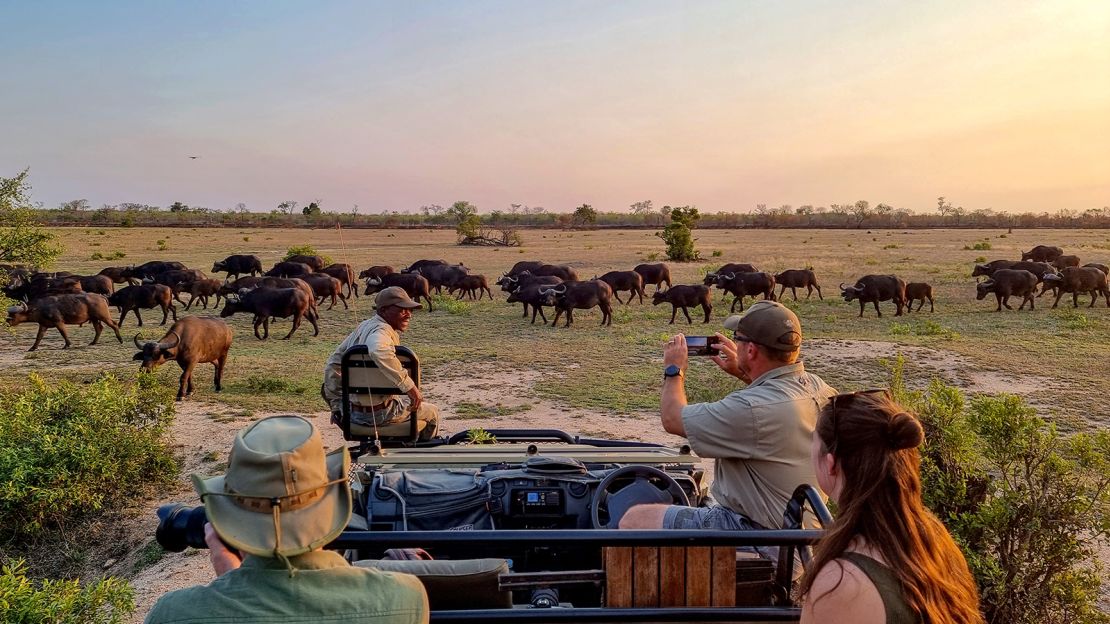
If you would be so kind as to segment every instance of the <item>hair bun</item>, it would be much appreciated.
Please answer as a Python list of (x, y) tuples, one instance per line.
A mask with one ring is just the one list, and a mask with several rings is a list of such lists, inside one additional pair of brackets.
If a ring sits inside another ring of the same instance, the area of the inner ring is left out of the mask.
[(924, 441), (924, 431), (919, 421), (909, 412), (900, 412), (892, 417), (888, 425), (886, 439), (889, 447), (896, 450), (915, 448), (921, 445)]

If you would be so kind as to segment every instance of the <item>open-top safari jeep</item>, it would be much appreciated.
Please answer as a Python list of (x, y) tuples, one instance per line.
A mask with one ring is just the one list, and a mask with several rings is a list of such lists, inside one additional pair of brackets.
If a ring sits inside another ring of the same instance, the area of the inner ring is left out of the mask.
[[(687, 446), (675, 449), (649, 443), (575, 437), (558, 430), (490, 429), (496, 444), (470, 444), (466, 433), (416, 444), (416, 424), (411, 424), (392, 440), (379, 434), (373, 444), (344, 427), (349, 440), (358, 441), (351, 476), (356, 511), (350, 526), (330, 547), (344, 550), (356, 564), (417, 574), (428, 589), (433, 622), (682, 622), (689, 621), (742, 622), (796, 621), (801, 613), (789, 596), (797, 560), (808, 561), (808, 546), (820, 537), (821, 530), (802, 530), (802, 513), (815, 513), (823, 525), (832, 520), (818, 492), (800, 483), (778, 530), (740, 531), (615, 530), (616, 522), (631, 505), (646, 503), (704, 505), (707, 493), (701, 461)], [(370, 387), (376, 395), (385, 389), (373, 375), (373, 364), (360, 363), (354, 375), (348, 361), (359, 361), (358, 346), (344, 360), (344, 397)], [(381, 560), (387, 548), (424, 548), (435, 560)], [(416, 357), (399, 351), (415, 379), (419, 379)]]

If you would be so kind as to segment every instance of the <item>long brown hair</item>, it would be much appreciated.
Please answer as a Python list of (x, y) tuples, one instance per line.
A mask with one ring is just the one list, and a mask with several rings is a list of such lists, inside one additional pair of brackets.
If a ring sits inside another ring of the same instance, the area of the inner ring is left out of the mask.
[[(920, 455), (917, 447), (925, 440), (922, 427), (916, 418), (892, 400), (885, 391), (837, 395), (822, 412), (815, 429), (824, 453), (832, 453), (842, 476), (843, 488), (837, 501), (838, 515), (833, 525), (815, 548), (813, 560), (800, 581), (799, 594), (807, 596), (818, 572), (843, 554), (854, 540), (861, 539), (880, 554), (900, 582), (906, 603), (930, 624), (977, 624), (983, 622), (975, 583), (963, 555), (941, 522), (923, 506), (920, 477)], [(822, 596), (807, 597), (818, 601)]]

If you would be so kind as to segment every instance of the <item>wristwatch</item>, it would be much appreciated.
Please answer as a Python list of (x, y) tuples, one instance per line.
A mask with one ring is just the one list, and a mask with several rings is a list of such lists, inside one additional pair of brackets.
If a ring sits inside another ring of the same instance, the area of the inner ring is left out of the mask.
[(672, 364), (667, 366), (664, 370), (663, 374), (664, 378), (681, 377), (682, 375), (682, 370), (676, 365)]

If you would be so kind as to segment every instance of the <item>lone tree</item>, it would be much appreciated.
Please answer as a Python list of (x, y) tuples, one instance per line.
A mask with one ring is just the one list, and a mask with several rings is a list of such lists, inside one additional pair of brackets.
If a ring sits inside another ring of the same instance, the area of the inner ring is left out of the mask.
[[(55, 242), (55, 235), (45, 231), (37, 220), (29, 200), (30, 186), (27, 181), (28, 169), (13, 178), (0, 178), (0, 264), (24, 264), (39, 269), (48, 267), (62, 252), (62, 247)], [(0, 273), (5, 273), (0, 266)]]
[(692, 231), (696, 226), (700, 216), (696, 207), (687, 206), (672, 208), (666, 205), (664, 209), (670, 217), (671, 223), (666, 226), (663, 231), (655, 233), (666, 243), (666, 256), (673, 261), (684, 262), (699, 260), (699, 252), (695, 249)]
[(302, 208), (302, 214), (308, 216), (313, 216), (320, 215), (322, 211), (320, 206), (317, 201), (313, 201), (307, 205)]
[(591, 226), (597, 223), (597, 212), (590, 204), (584, 204), (575, 209), (572, 218), (572, 224), (578, 227)]

